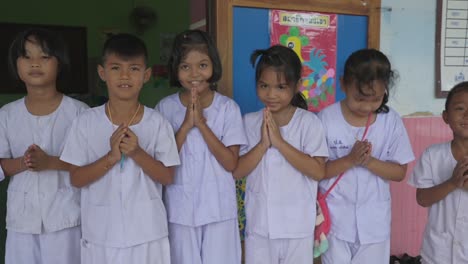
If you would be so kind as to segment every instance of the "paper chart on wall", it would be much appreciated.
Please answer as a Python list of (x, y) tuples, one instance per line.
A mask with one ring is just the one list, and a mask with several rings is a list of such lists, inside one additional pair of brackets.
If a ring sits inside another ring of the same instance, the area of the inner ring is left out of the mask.
[(441, 18), (440, 31), (440, 81), (440, 92), (448, 92), (453, 86), (460, 82), (468, 80), (468, 0), (442, 0)]

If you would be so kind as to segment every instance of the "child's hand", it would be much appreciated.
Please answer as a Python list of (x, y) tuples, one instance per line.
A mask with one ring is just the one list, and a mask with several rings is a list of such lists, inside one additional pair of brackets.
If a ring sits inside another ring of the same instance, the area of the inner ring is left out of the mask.
[(265, 108), (263, 112), (263, 120), (261, 128), (261, 140), (260, 142), (264, 147), (269, 148), (271, 145), (270, 136), (269, 138), (268, 129), (266, 122), (267, 109)]
[(351, 152), (347, 155), (348, 157), (354, 165), (355, 166), (365, 166), (369, 161), (371, 157), (371, 153), (372, 147), (371, 143), (366, 140), (362, 141), (357, 140), (353, 146)]
[(113, 164), (120, 160), (121, 156), (120, 144), (125, 136), (125, 134), (128, 128), (121, 124), (114, 132), (111, 137), (110, 140), (110, 145), (111, 149), (109, 153), (109, 157), (111, 164)]
[(203, 115), (203, 108), (200, 103), (198, 94), (197, 93), (195, 88), (192, 88), (192, 103), (194, 107), (193, 108), (193, 122), (194, 126), (199, 127), (200, 125), (204, 125), (206, 122), (206, 120), (204, 116)]
[(266, 120), (266, 124), (270, 141), (272, 146), (276, 147), (280, 146), (278, 145), (283, 142), (283, 139), (281, 135), (280, 130), (274, 120), (271, 113), (268, 108), (267, 108), (265, 112), (265, 116), (264, 120)]
[(131, 157), (141, 149), (138, 143), (138, 138), (135, 133), (128, 128), (127, 129), (125, 135), (125, 136), (120, 143), (119, 147), (121, 152), (122, 153), (129, 157)]
[(29, 146), (24, 155), (24, 162), (27, 168), (32, 171), (42, 171), (48, 169), (50, 164), (50, 156), (45, 152), (38, 146), (34, 144), (30, 146)]
[(191, 102), (186, 108), (186, 111), (183, 123), (182, 122), (182, 126), (184, 126), (188, 128), (186, 129), (190, 129), (194, 127), (194, 107), (195, 107), (192, 101)]
[(455, 167), (450, 180), (452, 184), (458, 188), (463, 188), (465, 187), (465, 183), (468, 179), (468, 158), (465, 157), (463, 160), (459, 161)]

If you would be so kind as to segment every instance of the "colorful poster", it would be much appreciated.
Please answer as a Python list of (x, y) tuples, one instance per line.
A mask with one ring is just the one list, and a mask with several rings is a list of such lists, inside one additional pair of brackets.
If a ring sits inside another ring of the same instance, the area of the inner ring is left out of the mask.
[(299, 57), (303, 65), (303, 75), (301, 91), (307, 101), (309, 111), (317, 112), (329, 105), (335, 102), (336, 64), (337, 15), (311, 12), (299, 12), (279, 10), (270, 10), (270, 41), (271, 45), (280, 44), (289, 47), (294, 50)]

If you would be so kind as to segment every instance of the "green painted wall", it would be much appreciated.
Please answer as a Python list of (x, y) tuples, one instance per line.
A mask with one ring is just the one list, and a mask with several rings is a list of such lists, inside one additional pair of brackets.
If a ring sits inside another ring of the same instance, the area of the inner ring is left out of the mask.
[[(104, 31), (136, 33), (129, 23), (129, 14), (133, 7), (143, 5), (153, 8), (157, 15), (157, 20), (153, 27), (140, 36), (148, 46), (149, 54), (149, 65), (160, 63), (159, 58), (160, 33), (176, 33), (188, 28), (189, 22), (189, 0), (183, 0), (170, 1), (164, 0), (143, 1), (131, 0), (82, 0), (74, 1), (52, 0), (39, 1), (33, 0), (6, 0), (1, 3), (0, 14), (0, 22), (10, 22), (21, 23), (81, 26), (87, 27), (88, 33), (88, 58), (95, 58), (99, 56), (102, 45), (105, 39)], [(151, 79), (143, 88), (140, 98), (145, 105), (153, 106), (163, 97), (174, 92), (174, 88), (168, 87), (164, 84)], [(4, 263), (4, 241), (6, 232), (5, 228), (6, 192), (8, 181), (6, 180), (0, 183), (0, 263)], [(23, 96), (22, 94), (0, 94), (0, 106)], [(105, 87), (101, 83), (93, 92), (98, 95), (105, 95)]]
[[(86, 26), (88, 31), (88, 54), (90, 58), (98, 57), (105, 38), (104, 32), (123, 32), (136, 33), (130, 23), (129, 14), (133, 7), (142, 5), (151, 7), (156, 11), (157, 20), (153, 27), (140, 36), (148, 46), (149, 52), (149, 65), (159, 63), (160, 33), (177, 33), (189, 27), (189, 0), (168, 1), (164, 0), (143, 1), (131, 0), (84, 0), (74, 1), (52, 0), (39, 1), (27, 0), (3, 2), (0, 11), (0, 22), (6, 22), (29, 23), (76, 26)], [(148, 106), (154, 106), (162, 96), (172, 93), (172, 89), (157, 86), (153, 79), (142, 90), (141, 101)], [(23, 95), (0, 95), (0, 106), (17, 98)], [(97, 94), (103, 94), (105, 89), (98, 89)]]

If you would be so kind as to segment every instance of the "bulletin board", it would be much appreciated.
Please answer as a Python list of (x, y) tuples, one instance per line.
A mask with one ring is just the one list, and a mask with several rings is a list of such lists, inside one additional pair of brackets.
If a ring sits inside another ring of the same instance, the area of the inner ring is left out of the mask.
[[(335, 79), (339, 79), (343, 72), (345, 59), (353, 52), (359, 49), (368, 47), (379, 48), (380, 34), (380, 0), (350, 0), (345, 3), (341, 0), (290, 0), (286, 1), (222, 0), (213, 0), (209, 3), (208, 30), (214, 37), (221, 57), (223, 69), (223, 76), (218, 86), (221, 93), (232, 97), (239, 105), (243, 114), (256, 111), (264, 107), (256, 95), (254, 75), (254, 69), (249, 61), (250, 55), (254, 49), (267, 49), (272, 43), (270, 32), (270, 11), (274, 9), (282, 10), (329, 13), (337, 16), (336, 27), (336, 66)], [(238, 205), (241, 236), (244, 236), (245, 218), (244, 207), (245, 179), (237, 182)], [(336, 89), (333, 95), (336, 101), (343, 99), (344, 95), (341, 91), (339, 82), (335, 81)]]
[(468, 80), (468, 0), (437, 0), (436, 46), (436, 97), (441, 98), (446, 97), (450, 89), (458, 83)]

